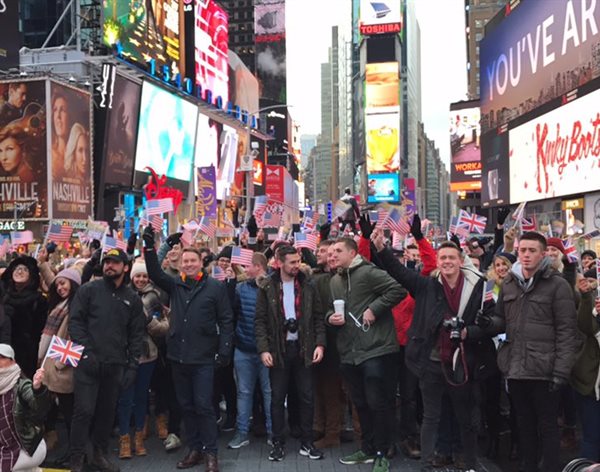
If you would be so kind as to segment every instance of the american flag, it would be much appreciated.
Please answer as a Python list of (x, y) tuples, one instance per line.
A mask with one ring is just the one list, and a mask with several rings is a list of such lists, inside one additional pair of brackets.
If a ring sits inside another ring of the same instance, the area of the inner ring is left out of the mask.
[(535, 215), (530, 218), (525, 218), (525, 217), (521, 219), (521, 229), (523, 232), (527, 232), (536, 231), (537, 227), (537, 223)]
[(105, 235), (102, 243), (103, 251), (104, 253), (112, 249), (120, 249), (124, 251), (126, 250), (127, 246), (125, 242), (120, 240), (117, 238)]
[(295, 247), (298, 248), (306, 248), (312, 251), (316, 251), (317, 247), (317, 236), (313, 234), (308, 234), (296, 232), (294, 235)]
[(173, 198), (164, 198), (160, 199), (147, 200), (146, 205), (146, 212), (147, 216), (157, 215), (165, 213), (172, 212), (174, 208), (173, 205)]
[(274, 213), (266, 211), (262, 216), (262, 224), (264, 228), (278, 228), (281, 223), (281, 213)]
[(334, 219), (338, 218), (346, 213), (351, 207), (351, 205), (347, 203), (342, 200), (338, 200), (335, 204), (332, 211), (333, 217)]
[(113, 230), (113, 238), (115, 239), (117, 246), (117, 248), (122, 250), (125, 251), (127, 250), (127, 242), (123, 241), (115, 230)]
[(403, 245), (402, 235), (399, 233), (393, 230), (392, 235), (392, 248), (398, 250), (402, 249)]
[(29, 229), (25, 231), (15, 232), (10, 232), (11, 242), (13, 246), (30, 243), (34, 241), (33, 234)]
[(225, 271), (215, 264), (213, 267), (211, 276), (215, 279), (220, 281), (224, 281), (226, 279), (226, 275)]
[(195, 230), (192, 230), (188, 228), (184, 227), (183, 230), (181, 237), (181, 242), (182, 242), (184, 246), (191, 246), (195, 236), (196, 232)]
[(200, 218), (198, 223), (198, 227), (201, 232), (214, 239), (216, 235), (216, 227), (212, 220), (208, 216), (204, 216)]
[(597, 230), (597, 229), (590, 232), (586, 233), (581, 236), (584, 240), (590, 240), (595, 238), (600, 237), (600, 230)]
[(485, 280), (483, 299), (484, 303), (493, 301), (494, 299), (494, 293), (495, 281), (493, 280), (487, 280), (486, 282)]
[(152, 226), (153, 230), (158, 232), (162, 232), (164, 220), (161, 214), (156, 214), (158, 215), (152, 215), (149, 221), (145, 216), (144, 216), (140, 218), (140, 224), (143, 226)]
[(311, 210), (307, 210), (304, 212), (304, 216), (302, 226), (305, 230), (309, 230), (309, 231), (313, 230), (316, 226), (318, 222), (320, 214), (316, 211)]
[(255, 199), (254, 205), (254, 209), (253, 213), (256, 218), (259, 218), (264, 212), (267, 206), (268, 198), (268, 196), (257, 196)]
[(49, 226), (46, 238), (48, 241), (52, 241), (58, 243), (69, 242), (74, 229), (68, 225), (64, 225), (53, 223)]
[(82, 356), (84, 350), (84, 346), (75, 343), (69, 340), (65, 340), (55, 335), (53, 335), (46, 357), (47, 358), (58, 360), (61, 363), (69, 366), (76, 367)]
[(567, 239), (563, 241), (564, 248), (564, 252), (569, 262), (574, 263), (579, 261), (579, 255), (577, 250), (573, 243), (572, 238)]
[(237, 264), (245, 266), (249, 266), (252, 265), (252, 258), (254, 253), (252, 250), (239, 247), (233, 247), (232, 250), (231, 264)]
[(487, 218), (476, 214), (470, 214), (464, 210), (460, 210), (457, 223), (457, 227), (464, 228), (469, 233), (478, 232), (476, 233), (482, 234), (484, 233), (487, 220)]
[(385, 223), (387, 218), (389, 214), (389, 211), (385, 209), (381, 208), (377, 210), (377, 219), (374, 221), (377, 221), (377, 227), (385, 228)]
[(401, 234), (405, 235), (410, 233), (410, 226), (406, 220), (401, 214), (397, 208), (394, 208), (388, 215), (384, 223), (384, 227), (387, 226), (393, 231), (395, 231)]
[(10, 249), (10, 242), (8, 237), (5, 237), (0, 244), (0, 258), (4, 258)]

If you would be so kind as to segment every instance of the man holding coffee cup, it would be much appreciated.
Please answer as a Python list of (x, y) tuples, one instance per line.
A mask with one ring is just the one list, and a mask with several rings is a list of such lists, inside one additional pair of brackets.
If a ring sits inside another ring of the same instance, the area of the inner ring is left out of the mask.
[(393, 432), (388, 419), (395, 414), (394, 407), (389, 400), (393, 396), (396, 385), (396, 354), (399, 350), (391, 309), (407, 296), (407, 292), (388, 274), (360, 256), (356, 242), (350, 238), (339, 238), (334, 246), (334, 262), (338, 272), (331, 280), (330, 286), (333, 299), (333, 309), (327, 313), (326, 320), (329, 325), (338, 327), (337, 344), (341, 360), (341, 372), (347, 384), (351, 398), (358, 412), (362, 433), (361, 450), (339, 460), (344, 464), (374, 463), (374, 471), (385, 472), (390, 467), (385, 455), (391, 445)]

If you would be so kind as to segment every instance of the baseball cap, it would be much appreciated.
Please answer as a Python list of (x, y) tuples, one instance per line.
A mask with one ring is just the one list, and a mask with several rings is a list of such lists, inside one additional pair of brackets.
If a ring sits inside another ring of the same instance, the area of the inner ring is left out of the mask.
[(13, 361), (15, 358), (15, 354), (13, 349), (10, 345), (6, 344), (0, 344), (0, 356), (6, 358), (12, 359)]
[(123, 262), (124, 264), (128, 263), (128, 259), (129, 260), (127, 255), (123, 250), (114, 248), (116, 249), (111, 249), (105, 253), (104, 258), (103, 256), (102, 262), (109, 259), (114, 260), (118, 262)]

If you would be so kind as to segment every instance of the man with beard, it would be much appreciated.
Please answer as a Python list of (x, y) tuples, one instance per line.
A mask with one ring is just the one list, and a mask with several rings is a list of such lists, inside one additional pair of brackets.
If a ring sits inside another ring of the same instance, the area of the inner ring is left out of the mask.
[(84, 455), (91, 425), (92, 429), (93, 456), (90, 465), (96, 469), (107, 472), (118, 471), (118, 467), (107, 460), (106, 453), (120, 389), (126, 389), (134, 383), (145, 330), (145, 320), (141, 299), (124, 281), (129, 268), (128, 256), (121, 249), (111, 249), (105, 255), (102, 261), (103, 278), (84, 284), (77, 292), (70, 309), (69, 332), (72, 341), (85, 347), (84, 354), (74, 374), (74, 409), (70, 436), (71, 452), (71, 471), (79, 472), (83, 469)]

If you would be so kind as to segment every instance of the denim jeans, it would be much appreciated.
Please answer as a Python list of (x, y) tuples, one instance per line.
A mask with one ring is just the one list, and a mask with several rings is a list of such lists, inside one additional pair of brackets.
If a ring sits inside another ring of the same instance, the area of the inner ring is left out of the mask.
[(172, 362), (172, 372), (177, 398), (182, 410), (187, 444), (190, 449), (200, 452), (204, 451), (217, 454), (217, 421), (212, 402), (214, 377), (214, 365), (181, 364)]
[(243, 434), (248, 434), (250, 426), (250, 418), (253, 408), (253, 397), (257, 381), (259, 381), (263, 399), (266, 419), (266, 427), (268, 435), (272, 435), (271, 404), (271, 388), (268, 368), (263, 365), (259, 354), (255, 353), (247, 353), (235, 348), (234, 355), (234, 368), (237, 385), (237, 412), (236, 427), (237, 431)]
[(577, 406), (580, 414), (582, 427), (581, 457), (597, 462), (600, 462), (600, 401), (595, 400), (595, 394), (585, 396), (575, 391), (575, 397)]
[(143, 431), (145, 420), (148, 409), (148, 394), (153, 371), (155, 367), (156, 361), (146, 363), (142, 363), (138, 367), (135, 383), (130, 388), (122, 391), (119, 397), (117, 410), (120, 435), (125, 435), (130, 433), (130, 423), (132, 411), (134, 415), (135, 431)]

